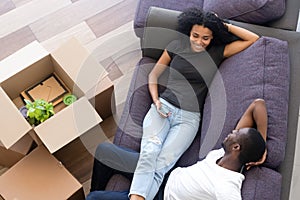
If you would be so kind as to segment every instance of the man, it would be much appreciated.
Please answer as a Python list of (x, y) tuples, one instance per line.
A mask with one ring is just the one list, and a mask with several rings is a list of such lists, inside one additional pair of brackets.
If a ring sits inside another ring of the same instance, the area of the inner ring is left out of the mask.
[[(187, 168), (176, 168), (169, 176), (165, 189), (164, 200), (174, 200), (191, 199), (195, 200), (214, 199), (230, 200), (241, 199), (241, 189), (242, 183), (245, 177), (242, 173), (244, 166), (250, 166), (257, 163), (250, 163), (253, 161), (258, 161), (263, 155), (265, 151), (265, 145), (267, 126), (267, 114), (265, 104), (263, 100), (257, 99), (249, 106), (237, 125), (235, 130), (226, 137), (223, 142), (223, 148), (209, 152), (206, 158)], [(254, 127), (257, 126), (257, 129), (251, 128), (242, 128), (245, 127)]]
[[(244, 166), (248, 169), (252, 166), (262, 164), (266, 158), (266, 148), (265, 144), (267, 133), (267, 110), (264, 100), (260, 99), (256, 99), (250, 105), (242, 116), (234, 130), (223, 140), (223, 148), (211, 151), (204, 160), (200, 161), (193, 165), (185, 168), (177, 168), (173, 170), (168, 178), (164, 192), (164, 200), (177, 200), (188, 199), (192, 200), (227, 199), (241, 199), (241, 189), (242, 183), (245, 177), (242, 173)], [(111, 199), (118, 200), (128, 200), (128, 191), (121, 192), (103, 191), (107, 182), (112, 175), (116, 173), (121, 173), (131, 179), (138, 157), (138, 153), (128, 151), (111, 144), (100, 144), (98, 154), (100, 160), (95, 159), (91, 187), (91, 193), (87, 196), (87, 200), (95, 199), (102, 200)]]

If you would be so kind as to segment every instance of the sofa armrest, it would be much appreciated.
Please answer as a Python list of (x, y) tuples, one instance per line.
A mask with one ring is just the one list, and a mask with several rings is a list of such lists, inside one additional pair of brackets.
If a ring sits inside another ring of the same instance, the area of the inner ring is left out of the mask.
[(300, 5), (300, 1), (298, 0), (286, 0), (286, 9), (284, 15), (280, 18), (276, 20), (269, 22), (266, 24), (267, 26), (276, 28), (290, 30), (295, 31), (297, 27), (299, 15)]

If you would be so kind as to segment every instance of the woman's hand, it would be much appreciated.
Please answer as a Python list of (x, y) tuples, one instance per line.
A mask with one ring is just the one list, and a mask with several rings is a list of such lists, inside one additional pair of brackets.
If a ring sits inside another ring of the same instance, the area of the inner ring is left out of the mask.
[(162, 105), (160, 101), (161, 100), (156, 100), (154, 103), (156, 107), (157, 111), (160, 115), (161, 116), (165, 118), (167, 118), (168, 117), (170, 113), (165, 113), (162, 109)]
[(267, 150), (265, 150), (265, 152), (260, 160), (256, 162), (252, 162), (246, 163), (246, 169), (249, 170), (252, 166), (256, 166), (260, 165), (265, 162), (267, 155)]
[(161, 103), (159, 99), (158, 99), (154, 101), (154, 103), (158, 111), (161, 107)]
[(224, 26), (226, 27), (228, 32), (230, 32), (230, 28), (231, 24), (229, 23), (223, 22)]

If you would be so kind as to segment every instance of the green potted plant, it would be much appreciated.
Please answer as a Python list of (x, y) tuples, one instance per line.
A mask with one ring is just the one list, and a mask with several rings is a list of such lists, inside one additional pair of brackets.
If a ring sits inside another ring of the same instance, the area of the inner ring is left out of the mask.
[(26, 99), (24, 99), (25, 103), (26, 103), (27, 113), (27, 118), (30, 124), (35, 126), (43, 122), (49, 118), (54, 115), (54, 109), (53, 104), (46, 101), (42, 99), (38, 99), (33, 102), (30, 101)]

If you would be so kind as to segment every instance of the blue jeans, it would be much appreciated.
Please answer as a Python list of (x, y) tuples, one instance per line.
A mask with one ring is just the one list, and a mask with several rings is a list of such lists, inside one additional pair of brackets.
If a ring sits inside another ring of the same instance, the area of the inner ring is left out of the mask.
[(153, 103), (145, 118), (143, 124), (143, 135), (141, 143), (141, 148), (140, 155), (131, 186), (130, 190), (130, 194), (137, 194), (144, 197), (147, 200), (152, 200), (158, 191), (165, 175), (175, 164), (180, 157), (186, 150), (189, 147), (197, 133), (200, 121), (200, 113), (187, 111), (177, 108), (160, 97), (160, 100), (164, 109), (170, 111), (171, 115), (166, 118), (161, 117), (157, 111), (156, 107)]
[(110, 143), (105, 142), (98, 145), (95, 154), (92, 177), (91, 180), (91, 187), (90, 191), (92, 192), (96, 190), (105, 190), (107, 184), (110, 178), (115, 174), (120, 174), (127, 178), (127, 179), (132, 180), (134, 170), (135, 170), (139, 155), (139, 153), (127, 148), (121, 147), (115, 145)]
[[(139, 157), (139, 153), (123, 147), (118, 146), (114, 144), (105, 142), (100, 144), (99, 144), (96, 150), (91, 183), (91, 190), (86, 199), (87, 200), (128, 200), (128, 190), (124, 191), (106, 191), (105, 189), (108, 182), (111, 177), (115, 174), (120, 174), (126, 177), (131, 181)], [(164, 187), (161, 187), (157, 196), (155, 200), (163, 200), (163, 193)], [(166, 181), (165, 179), (163, 185), (165, 185)]]

